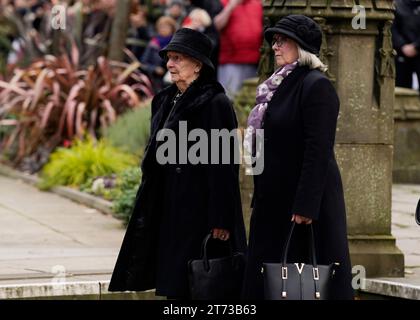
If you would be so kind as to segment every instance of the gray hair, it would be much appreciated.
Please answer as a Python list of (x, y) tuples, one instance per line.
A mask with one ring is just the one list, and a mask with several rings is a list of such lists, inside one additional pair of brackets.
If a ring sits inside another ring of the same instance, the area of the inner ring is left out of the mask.
[(190, 19), (191, 18), (195, 18), (199, 20), (203, 26), (207, 28), (208, 27), (212, 24), (212, 20), (209, 14), (204, 9), (196, 8), (197, 9), (193, 9), (189, 14)]
[(299, 58), (298, 59), (299, 65), (303, 66), (307, 66), (311, 69), (318, 69), (323, 72), (326, 72), (328, 69), (327, 65), (326, 65), (314, 54), (307, 51), (303, 49), (298, 45), (298, 54)]

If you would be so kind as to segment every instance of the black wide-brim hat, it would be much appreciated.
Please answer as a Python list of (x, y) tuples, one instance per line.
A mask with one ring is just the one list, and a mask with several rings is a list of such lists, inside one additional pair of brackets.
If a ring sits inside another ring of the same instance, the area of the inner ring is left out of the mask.
[(166, 59), (168, 51), (173, 51), (182, 53), (194, 58), (210, 68), (211, 70), (215, 70), (214, 66), (210, 59), (210, 56), (213, 49), (212, 43), (209, 37), (202, 33), (198, 31), (192, 29), (186, 28), (181, 28), (174, 34), (169, 44), (160, 51), (159, 50), (159, 54), (161, 58)]
[(320, 26), (315, 21), (308, 17), (303, 15), (289, 15), (279, 20), (274, 26), (265, 30), (264, 35), (266, 39), (271, 45), (274, 34), (282, 34), (292, 39), (298, 43), (301, 48), (314, 54), (318, 55), (319, 53), (322, 41), (322, 32)]

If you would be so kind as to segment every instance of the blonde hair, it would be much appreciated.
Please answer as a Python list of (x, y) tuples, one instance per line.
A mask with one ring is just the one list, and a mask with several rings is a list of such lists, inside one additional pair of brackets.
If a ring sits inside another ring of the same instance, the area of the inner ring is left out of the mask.
[(200, 21), (204, 27), (208, 27), (211, 25), (212, 21), (212, 20), (210, 16), (204, 9), (203, 9), (198, 8), (194, 9), (190, 12), (189, 17), (192, 19), (196, 19)]
[(323, 63), (316, 55), (307, 51), (303, 49), (298, 45), (297, 44), (298, 50), (298, 54), (299, 58), (298, 59), (299, 65), (303, 66), (307, 66), (311, 69), (318, 69), (323, 72), (325, 72), (328, 70), (328, 66)]
[(163, 16), (159, 18), (156, 23), (156, 29), (163, 25), (168, 25), (173, 29), (173, 33), (176, 31), (177, 27), (176, 21), (172, 18), (168, 16)]

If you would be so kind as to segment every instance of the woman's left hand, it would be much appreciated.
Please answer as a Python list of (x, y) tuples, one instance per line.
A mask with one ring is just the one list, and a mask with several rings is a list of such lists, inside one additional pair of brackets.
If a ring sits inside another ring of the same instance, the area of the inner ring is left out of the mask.
[(221, 241), (225, 241), (229, 239), (230, 234), (228, 230), (224, 229), (218, 229), (216, 228), (212, 230), (213, 236), (213, 238), (223, 240)]
[(298, 224), (307, 224), (307, 225), (312, 223), (312, 219), (302, 216), (295, 214), (293, 214), (292, 217), (291, 221), (293, 222), (293, 221), (297, 223)]

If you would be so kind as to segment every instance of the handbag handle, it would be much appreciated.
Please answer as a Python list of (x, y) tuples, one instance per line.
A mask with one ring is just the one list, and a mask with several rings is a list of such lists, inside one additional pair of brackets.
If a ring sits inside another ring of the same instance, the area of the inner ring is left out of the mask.
[[(201, 256), (203, 260), (204, 267), (207, 272), (210, 270), (210, 266), (208, 257), (207, 252), (207, 245), (209, 241), (212, 237), (212, 233), (210, 232), (211, 233), (207, 234), (202, 243), (201, 252)], [(233, 251), (232, 244), (230, 240), (228, 240), (229, 242), (230, 253), (231, 257), (233, 255)]]
[[(313, 277), (315, 293), (315, 298), (320, 300), (320, 293), (318, 279), (319, 281), (319, 272), (317, 264), (315, 248), (314, 233), (312, 224), (309, 224), (310, 230), (309, 244), (311, 252), (312, 264)], [(286, 266), (290, 243), (296, 223), (294, 221), (291, 226), (290, 230), (284, 249), (282, 261), (282, 285), (283, 289), (282, 294), (282, 298), (287, 298), (287, 292), (286, 283), (288, 276), (287, 268)]]
[[(311, 253), (312, 264), (314, 268), (317, 268), (317, 263), (315, 247), (314, 234), (313, 228), (312, 224), (309, 225), (310, 229), (309, 245)], [(284, 249), (283, 254), (282, 263), (284, 267), (287, 263), (287, 259), (291, 240), (296, 223), (292, 221), (292, 223)]]

